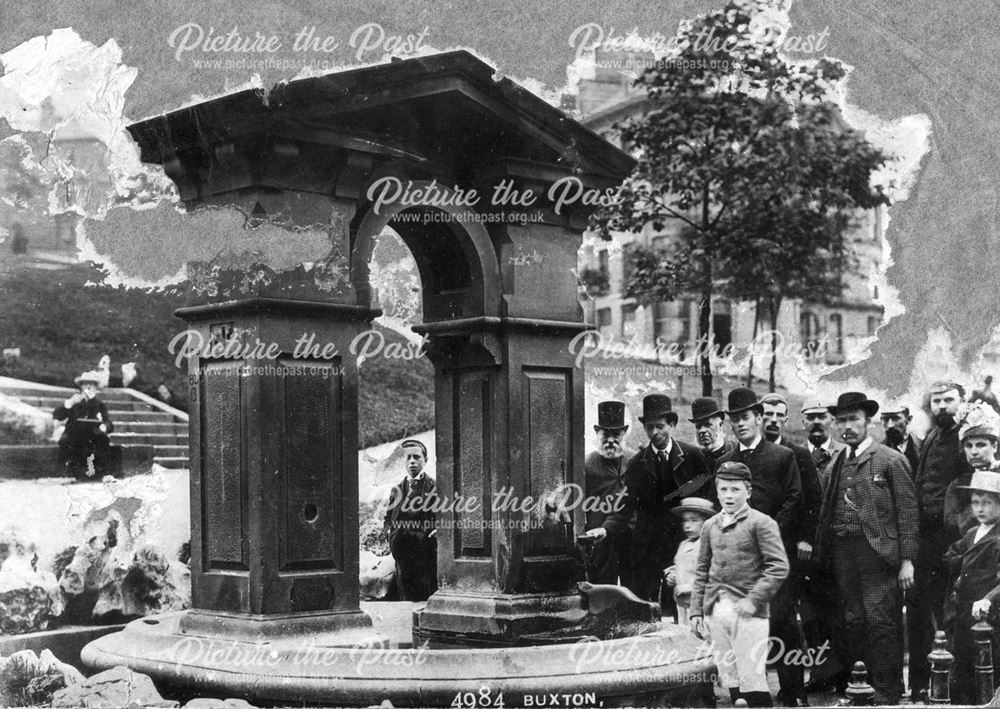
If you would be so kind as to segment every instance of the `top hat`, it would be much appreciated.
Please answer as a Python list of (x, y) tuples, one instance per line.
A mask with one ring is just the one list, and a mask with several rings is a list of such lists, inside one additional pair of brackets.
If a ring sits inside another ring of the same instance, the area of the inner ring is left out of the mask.
[(728, 399), (728, 410), (725, 412), (730, 415), (751, 409), (755, 410), (759, 413), (763, 414), (763, 406), (756, 394), (752, 389), (744, 387), (739, 387), (729, 392)]
[(1000, 473), (989, 471), (975, 471), (968, 486), (956, 486), (957, 489), (961, 489), (973, 491), (990, 492), (1000, 494)]
[(847, 410), (861, 409), (870, 417), (875, 415), (879, 409), (878, 403), (869, 399), (864, 393), (858, 392), (845, 392), (838, 397), (836, 405), (827, 407), (831, 414), (836, 415), (840, 412)]
[(752, 483), (752, 475), (748, 466), (743, 463), (734, 461), (728, 461), (720, 464), (715, 474), (716, 479), (738, 480), (742, 480), (748, 483)]
[(714, 504), (709, 500), (698, 497), (686, 497), (681, 500), (681, 504), (671, 509), (672, 513), (677, 516), (681, 516), (685, 512), (693, 512), (701, 514), (707, 518), (716, 515), (716, 510)]
[(829, 407), (825, 404), (821, 403), (818, 399), (807, 400), (807, 401), (803, 406), (801, 410), (802, 415), (806, 415), (814, 413), (828, 413)]
[(720, 409), (718, 402), (714, 398), (706, 397), (702, 397), (694, 400), (691, 406), (691, 418), (688, 420), (693, 423), (698, 423), (717, 415), (721, 417), (725, 415), (724, 411)]
[(595, 432), (602, 429), (613, 431), (624, 429), (628, 426), (625, 422), (625, 403), (620, 401), (611, 400), (598, 403), (598, 423), (594, 426)]
[(92, 371), (88, 371), (83, 373), (74, 379), (75, 385), (80, 386), (85, 383), (91, 383), (97, 386), (100, 386), (101, 380), (99, 373)]
[(645, 423), (647, 419), (655, 418), (661, 416), (665, 417), (669, 425), (675, 425), (678, 420), (678, 415), (672, 411), (672, 402), (668, 395), (660, 393), (656, 393), (645, 396), (643, 400), (643, 413), (638, 418), (640, 422)]

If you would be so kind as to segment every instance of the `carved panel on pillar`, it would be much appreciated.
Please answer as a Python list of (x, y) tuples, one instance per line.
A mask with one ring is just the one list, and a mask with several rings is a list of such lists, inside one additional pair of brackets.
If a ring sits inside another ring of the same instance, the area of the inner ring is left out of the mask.
[(284, 404), (282, 415), (285, 445), (280, 488), (284, 493), (282, 516), (286, 525), (279, 561), (279, 571), (341, 570), (343, 540), (335, 538), (335, 530), (341, 529), (342, 511), (342, 497), (334, 482), (340, 478), (331, 469), (342, 457), (337, 445), (342, 410), (340, 368), (340, 358), (321, 362), (299, 359), (278, 359), (281, 396)]
[[(455, 417), (454, 430), (455, 469), (454, 473), (455, 487), (461, 500), (478, 499), (480, 504), (475, 511), (461, 513), (462, 525), (455, 525), (455, 557), (488, 557), (492, 556), (491, 535), (488, 525), (491, 515), (492, 471), (490, 446), (492, 431), (490, 416), (490, 371), (460, 371), (455, 374), (456, 384), (453, 388), (455, 399), (453, 409)], [(452, 513), (452, 519), (457, 521), (459, 515)]]
[(241, 361), (220, 362), (204, 362), (201, 378), (203, 410), (210, 409), (213, 415), (201, 417), (202, 462), (201, 466), (203, 529), (202, 540), (204, 571), (223, 570), (249, 570), (246, 531), (247, 481), (245, 477), (241, 451), (245, 450), (241, 419)]
[[(527, 462), (526, 494), (537, 502), (560, 486), (568, 482), (567, 471), (572, 462), (571, 431), (572, 418), (570, 373), (563, 370), (524, 367), (522, 371), (523, 399), (527, 415), (524, 419)], [(542, 517), (532, 521), (525, 553), (534, 556), (565, 553), (568, 541), (566, 526), (557, 521)]]

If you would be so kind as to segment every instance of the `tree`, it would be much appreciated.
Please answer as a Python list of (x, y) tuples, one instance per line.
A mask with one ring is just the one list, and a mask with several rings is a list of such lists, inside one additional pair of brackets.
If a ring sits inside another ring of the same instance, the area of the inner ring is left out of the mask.
[[(810, 65), (791, 63), (779, 55), (781, 32), (774, 7), (768, 0), (732, 0), (723, 8), (681, 25), (674, 56), (651, 65), (636, 81), (647, 92), (648, 111), (616, 125), (623, 144), (637, 155), (638, 165), (622, 185), (615, 203), (596, 212), (592, 224), (605, 239), (614, 231), (662, 230), (670, 219), (686, 225), (667, 253), (635, 249), (636, 269), (626, 291), (643, 301), (670, 300), (685, 292), (699, 296), (698, 342), (703, 395), (712, 394), (709, 341), (713, 296), (748, 286), (742, 272), (751, 257), (757, 276), (777, 251), (809, 260), (825, 247), (832, 268), (842, 264), (846, 214), (882, 200), (880, 189), (870, 186), (871, 174), (885, 158), (840, 120), (837, 107), (826, 98), (846, 71), (838, 62), (822, 59)], [(768, 284), (787, 298), (793, 269), (770, 267)], [(794, 228), (808, 228), (808, 238)]]

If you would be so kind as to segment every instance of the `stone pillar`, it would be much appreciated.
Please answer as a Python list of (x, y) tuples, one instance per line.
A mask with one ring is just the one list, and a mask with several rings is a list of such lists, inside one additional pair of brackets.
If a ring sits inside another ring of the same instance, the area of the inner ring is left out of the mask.
[[(370, 620), (358, 607), (357, 365), (347, 351), (350, 342), (378, 312), (352, 305), (260, 298), (183, 308), (177, 312), (189, 325), (188, 355), (190, 396), (192, 610), (182, 618), (182, 632), (240, 638), (254, 638), (370, 626)], [(311, 335), (319, 348), (332, 342), (340, 353), (298, 350), (295, 346)]]

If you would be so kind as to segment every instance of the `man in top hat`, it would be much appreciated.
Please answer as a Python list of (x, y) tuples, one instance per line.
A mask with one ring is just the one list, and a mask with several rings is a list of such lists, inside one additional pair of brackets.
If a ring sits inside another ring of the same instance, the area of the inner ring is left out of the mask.
[(832, 564), (843, 611), (845, 642), (834, 648), (843, 666), (848, 667), (860, 660), (866, 663), (869, 683), (875, 688), (875, 704), (897, 704), (903, 692), (902, 594), (913, 585), (913, 562), (919, 545), (917, 500), (907, 461), (901, 453), (874, 441), (870, 435), (871, 418), (878, 412), (878, 404), (860, 392), (849, 392), (841, 395), (831, 409), (846, 447), (831, 464), (831, 473), (822, 508), (816, 550), (821, 560)]
[(908, 431), (908, 426), (913, 421), (908, 406), (897, 404), (881, 408), (881, 419), (885, 435), (885, 445), (893, 448), (904, 454), (911, 467), (911, 472), (915, 474), (919, 463), (919, 452), (923, 441)]
[(714, 398), (704, 397), (693, 400), (691, 407), (691, 416), (688, 420), (694, 424), (699, 447), (705, 456), (712, 471), (717, 470), (720, 459), (734, 450), (736, 445), (727, 439), (724, 431), (725, 413)]
[[(657, 393), (648, 395), (643, 400), (643, 413), (639, 418), (650, 442), (630, 459), (625, 472), (626, 494), (621, 505), (603, 523), (585, 534), (599, 539), (607, 535), (620, 535), (627, 529), (634, 512), (635, 520), (632, 547), (632, 577), (629, 589), (645, 600), (660, 602), (662, 570), (671, 564), (683, 534), (680, 520), (670, 512), (684, 497), (697, 496), (716, 501), (713, 474), (700, 450), (696, 447), (673, 439), (671, 435), (678, 420), (669, 395)], [(672, 598), (667, 594), (666, 605), (673, 607)]]
[(914, 591), (909, 597), (908, 621), (910, 661), (909, 673), (911, 697), (916, 700), (922, 690), (927, 690), (930, 677), (930, 666), (926, 658), (932, 647), (935, 627), (942, 628), (944, 603), (947, 594), (948, 574), (942, 558), (949, 546), (959, 538), (958, 532), (949, 528), (944, 519), (944, 504), (948, 486), (953, 481), (971, 473), (959, 440), (959, 427), (955, 417), (966, 392), (961, 385), (952, 381), (939, 381), (930, 386), (929, 401), (934, 426), (928, 434), (919, 453), (915, 482), (920, 510), (919, 528), (920, 548), (915, 564), (916, 576)]
[(54, 409), (53, 418), (58, 421), (66, 421), (65, 428), (58, 443), (60, 467), (78, 479), (103, 478), (109, 461), (110, 445), (109, 434), (115, 429), (105, 404), (97, 395), (100, 378), (99, 372), (89, 371), (78, 376), (75, 381), (80, 390)]
[(829, 411), (828, 405), (816, 400), (806, 403), (802, 410), (803, 426), (807, 434), (807, 448), (816, 466), (817, 474), (822, 490), (825, 491), (829, 477), (829, 465), (838, 452), (845, 447), (832, 433), (835, 421)]
[(395, 561), (397, 586), (401, 601), (424, 601), (437, 590), (436, 508), (438, 499), (436, 493), (436, 481), (424, 471), (427, 460), (427, 449), (423, 443), (413, 438), (402, 441), (400, 447), (404, 457), (407, 474), (392, 490), (384, 521), (384, 525), (389, 534), (390, 551)]
[[(807, 545), (813, 540), (809, 531), (815, 522), (803, 524), (802, 481), (795, 453), (787, 447), (770, 441), (764, 434), (764, 405), (753, 390), (743, 387), (729, 392), (727, 413), (738, 442), (738, 450), (723, 458), (722, 462), (734, 461), (744, 463), (752, 472), (753, 484), (750, 506), (771, 517), (778, 523), (787, 556), (791, 561), (799, 558), (801, 542)], [(789, 706), (806, 705), (803, 683), (803, 669), (800, 664), (783, 661), (792, 657), (785, 654), (801, 648), (805, 643), (796, 616), (796, 602), (798, 594), (798, 582), (786, 580), (771, 603), (770, 635), (780, 639), (786, 653), (770, 652), (769, 657), (776, 662), (780, 688), (778, 701)]]
[[(585, 496), (590, 499), (602, 499), (599, 509), (586, 510), (585, 531), (601, 527), (607, 519), (609, 512), (625, 488), (624, 478), (628, 457), (623, 446), (624, 438), (629, 428), (625, 421), (625, 404), (620, 401), (603, 401), (598, 404), (598, 422), (594, 427), (599, 443), (598, 449), (589, 453), (585, 460)], [(588, 581), (599, 584), (620, 584), (628, 586), (630, 581), (630, 565), (631, 531), (627, 526), (616, 535), (599, 540), (592, 549), (587, 560)]]

